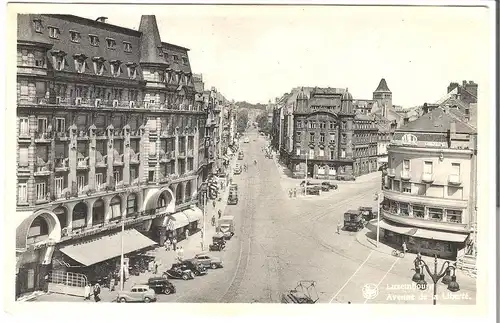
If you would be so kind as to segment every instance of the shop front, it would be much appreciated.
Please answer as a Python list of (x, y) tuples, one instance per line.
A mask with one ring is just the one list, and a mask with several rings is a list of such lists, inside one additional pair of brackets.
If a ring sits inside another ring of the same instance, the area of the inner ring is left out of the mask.
[(437, 255), (439, 258), (446, 259), (456, 260), (457, 255), (457, 251), (462, 249), (468, 236), (467, 234), (441, 231), (405, 226), (394, 223), (384, 219), (380, 223), (380, 233), (384, 241), (396, 248), (401, 249), (403, 242), (405, 242), (409, 252), (416, 253), (420, 252), (423, 255), (432, 256)]
[(190, 208), (187, 208), (189, 209), (183, 211), (183, 212), (186, 216), (189, 222), (189, 224), (187, 227), (188, 230), (190, 235), (195, 233), (201, 229), (198, 227), (204, 223), (202, 223), (203, 219), (203, 211), (199, 208), (194, 206)]

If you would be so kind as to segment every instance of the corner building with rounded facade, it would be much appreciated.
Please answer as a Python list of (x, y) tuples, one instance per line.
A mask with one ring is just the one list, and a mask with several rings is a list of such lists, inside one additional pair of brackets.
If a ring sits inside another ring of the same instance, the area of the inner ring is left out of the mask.
[[(41, 289), (42, 279), (50, 271), (71, 271), (74, 266), (91, 266), (118, 256), (120, 244), (112, 241), (123, 220), (127, 231), (129, 251), (142, 248), (147, 244), (146, 236), (161, 244), (168, 235), (182, 239), (186, 229), (194, 232), (203, 214), (197, 206), (197, 190), (206, 164), (204, 139), (206, 119), (201, 93), (195, 93), (187, 48), (161, 41), (155, 16), (142, 16), (138, 31), (108, 24), (103, 17), (96, 21), (71, 15), (18, 15), (17, 64), (17, 116), (16, 141), (17, 146), (16, 221), (16, 294)], [(94, 256), (103, 254), (104, 259)]]
[(437, 108), (396, 131), (392, 141), (388, 148), (388, 167), (383, 190), (384, 197), (381, 209), (381, 233), (382, 239), (400, 249), (404, 241), (410, 251), (432, 256), (437, 255), (442, 258), (457, 259), (468, 255), (475, 256), (477, 169), (477, 131), (471, 124), (461, 121), (441, 108)]

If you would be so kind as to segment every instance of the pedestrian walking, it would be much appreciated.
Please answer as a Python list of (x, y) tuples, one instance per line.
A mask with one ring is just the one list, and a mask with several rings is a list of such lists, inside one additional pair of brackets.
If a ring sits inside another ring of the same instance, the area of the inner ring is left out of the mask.
[(157, 261), (155, 259), (154, 264), (153, 274), (154, 272), (155, 276), (158, 272), (158, 269), (159, 265)]
[(215, 215), (213, 215), (211, 219), (211, 225), (214, 226), (215, 226)]
[(91, 286), (89, 282), (85, 287), (84, 289), (84, 293), (85, 295), (84, 300), (90, 300), (92, 292), (91, 294)]
[(174, 237), (172, 241), (173, 250), (175, 250), (173, 251), (177, 250), (177, 239)]
[(293, 190), (293, 197), (296, 198), (297, 196), (297, 190), (295, 187)]
[(190, 234), (190, 233), (189, 229), (186, 229), (185, 232), (186, 239), (188, 239)]
[(292, 198), (292, 193), (293, 195), (292, 190), (292, 189), (289, 189), (289, 198)]
[(180, 248), (180, 252), (179, 252), (181, 259), (182, 259), (184, 255), (184, 251), (182, 245)]
[(212, 203), (212, 204), (215, 209), (216, 205), (215, 199)]
[(93, 291), (94, 297), (95, 302), (99, 302), (101, 300), (100, 297), (101, 288), (99, 283), (95, 283)]
[(341, 234), (340, 233), (342, 226), (340, 221), (338, 221), (337, 226), (337, 232), (336, 230), (337, 234)]
[(222, 212), (219, 208), (218, 213), (218, 218), (220, 219), (222, 215)]
[(402, 247), (403, 253), (406, 254), (408, 250), (407, 247), (406, 242), (403, 242)]
[(166, 251), (170, 251), (171, 249), (171, 242), (169, 238), (168, 237), (165, 243), (165, 245)]

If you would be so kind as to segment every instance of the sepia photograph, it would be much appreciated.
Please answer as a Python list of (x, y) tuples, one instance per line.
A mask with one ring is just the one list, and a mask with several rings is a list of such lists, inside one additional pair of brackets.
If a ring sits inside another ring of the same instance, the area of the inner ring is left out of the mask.
[(7, 297), (17, 305), (68, 303), (76, 306), (86, 303), (307, 304), (368, 305), (461, 305), (460, 309), (487, 307), (488, 290), (495, 286), (489, 262), (494, 250), (495, 221), (491, 207), (495, 200), (494, 96), (492, 8), (481, 4), (430, 6), (322, 5), (140, 4), (47, 4), (8, 4), (7, 9), (9, 34), (6, 40), (7, 84), (4, 139), (6, 147), (4, 198), (7, 278), (11, 283)]

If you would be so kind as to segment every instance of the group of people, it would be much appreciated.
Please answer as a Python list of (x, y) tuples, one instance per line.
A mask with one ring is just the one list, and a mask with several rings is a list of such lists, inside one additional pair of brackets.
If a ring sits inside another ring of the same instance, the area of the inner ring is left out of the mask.
[(92, 287), (90, 283), (88, 283), (85, 287), (85, 296), (84, 300), (90, 300), (93, 294), (95, 302), (99, 302), (101, 300), (100, 295), (101, 291), (101, 287), (99, 283), (97, 283)]
[(296, 198), (297, 196), (297, 189), (295, 188), (291, 188), (291, 190), (290, 188), (288, 192), (289, 194), (289, 198), (293, 198), (291, 197)]

